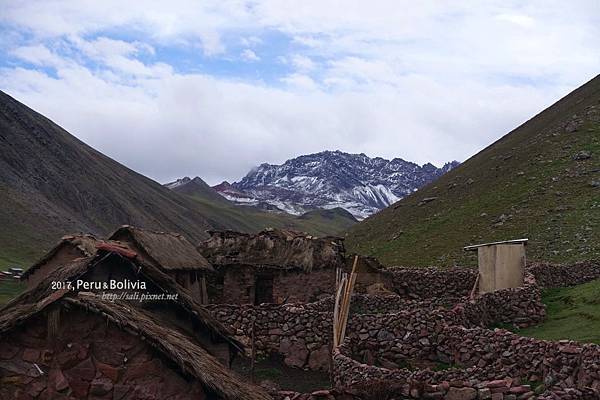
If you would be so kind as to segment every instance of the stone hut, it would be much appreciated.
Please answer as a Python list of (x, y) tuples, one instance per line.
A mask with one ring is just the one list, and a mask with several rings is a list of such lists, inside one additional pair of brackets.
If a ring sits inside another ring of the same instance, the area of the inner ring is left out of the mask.
[(167, 325), (157, 323), (153, 317), (145, 311), (118, 300), (108, 302), (90, 292), (57, 291), (35, 303), (21, 302), (14, 303), (0, 312), (0, 399), (149, 399), (182, 399), (266, 400), (270, 398), (262, 389), (243, 381), (187, 336)]
[(125, 225), (115, 231), (108, 239), (125, 243), (145, 262), (160, 268), (177, 281), (180, 285), (189, 290), (193, 297), (202, 304), (207, 304), (206, 274), (213, 271), (212, 266), (196, 249), (186, 238), (179, 234), (175, 233), (153, 231)]
[(119, 242), (110, 241), (97, 243), (97, 253), (94, 257), (80, 258), (56, 268), (36, 286), (27, 290), (11, 302), (6, 307), (21, 303), (34, 304), (58, 292), (90, 292), (107, 302), (119, 300), (152, 315), (154, 319), (165, 326), (169, 326), (188, 336), (226, 366), (230, 366), (237, 354), (244, 351), (244, 346), (234, 338), (231, 330), (213, 318), (199, 303), (191, 293), (180, 285), (169, 275), (153, 263), (148, 262), (125, 244)]
[(344, 268), (344, 252), (343, 239), (335, 237), (317, 238), (304, 233), (284, 230), (265, 230), (255, 234), (251, 234), (228, 231), (210, 231), (211, 238), (199, 245), (199, 250), (217, 270), (209, 281), (209, 303), (251, 304), (295, 302), (312, 302), (323, 295), (332, 295), (335, 289), (336, 268)]
[(94, 236), (86, 234), (77, 234), (65, 236), (47, 253), (43, 257), (24, 272), (21, 277), (21, 280), (26, 283), (27, 288), (33, 287), (37, 284), (52, 271), (61, 265), (69, 262), (75, 259), (83, 257), (89, 257), (95, 255), (96, 251), (96, 243), (99, 241)]

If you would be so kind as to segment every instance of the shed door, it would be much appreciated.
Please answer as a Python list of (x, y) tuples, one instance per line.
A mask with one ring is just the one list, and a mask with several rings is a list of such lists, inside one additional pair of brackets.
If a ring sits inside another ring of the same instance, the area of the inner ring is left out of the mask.
[(257, 305), (263, 303), (273, 303), (273, 275), (260, 274), (256, 275), (255, 290), (255, 299), (254, 304)]

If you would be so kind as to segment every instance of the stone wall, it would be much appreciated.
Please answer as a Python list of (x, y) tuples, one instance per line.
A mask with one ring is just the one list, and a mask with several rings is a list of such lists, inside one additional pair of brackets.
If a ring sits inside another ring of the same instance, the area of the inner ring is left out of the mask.
[(467, 327), (494, 327), (500, 325), (511, 325), (518, 328), (522, 328), (538, 324), (545, 319), (545, 307), (541, 300), (540, 290), (531, 274), (526, 274), (524, 287), (505, 289), (487, 293), (476, 297), (474, 301), (466, 301), (458, 305), (453, 309), (461, 317), (455, 323)]
[(333, 312), (323, 312), (323, 303), (319, 303), (277, 305), (273, 304), (263, 304), (258, 306), (248, 305), (208, 305), (207, 308), (215, 318), (233, 328), (236, 335), (240, 340), (249, 345), (253, 325), (255, 330), (255, 342), (256, 350), (260, 353), (277, 353), (282, 355), (286, 364), (294, 367), (323, 370), (328, 369), (329, 361), (329, 345), (331, 341)]
[[(357, 342), (362, 342), (370, 350), (377, 348), (381, 354), (375, 355), (363, 351), (359, 356), (367, 360), (377, 358), (381, 364), (396, 367), (409, 360), (420, 358), (428, 359), (432, 357), (427, 348), (413, 347), (404, 342), (400, 350), (392, 348), (391, 341), (398, 337), (413, 340), (431, 341), (442, 323), (469, 327), (497, 325), (503, 323), (526, 327), (543, 319), (544, 309), (539, 296), (539, 290), (533, 285), (527, 285), (521, 288), (504, 290), (486, 294), (471, 302), (466, 299), (435, 298), (420, 300), (407, 299), (400, 296), (353, 295), (351, 305), (351, 313), (347, 328), (347, 336)], [(333, 309), (333, 298), (329, 297), (314, 303), (243, 305), (214, 304), (206, 306), (216, 319), (234, 328), (236, 336), (249, 345), (253, 323), (255, 328), (256, 349), (261, 353), (277, 353), (282, 355), (286, 364), (302, 368), (326, 370), (329, 362), (328, 356), (332, 329)], [(393, 358), (382, 353), (392, 352)]]
[(46, 319), (41, 316), (36, 317), (21, 327), (14, 330), (0, 341), (0, 399), (85, 399), (89, 398), (106, 399), (140, 398), (151, 400), (171, 398), (186, 399), (205, 399), (206, 395), (199, 383), (191, 382), (182, 376), (163, 358), (139, 337), (124, 332), (100, 317), (73, 310), (68, 315), (70, 323), (62, 329), (56, 341), (47, 341)]
[(331, 295), (335, 289), (335, 269), (329, 269), (314, 270), (310, 273), (306, 273), (302, 271), (278, 271), (274, 277), (273, 286), (273, 295), (275, 302), (279, 303), (285, 301), (288, 303), (301, 303), (312, 302), (323, 296)]
[[(521, 381), (544, 382), (554, 390), (589, 387), (595, 389), (600, 389), (600, 345), (583, 345), (567, 341), (554, 342), (522, 337), (501, 329), (491, 330), (479, 328), (469, 329), (455, 326), (441, 325), (435, 317), (415, 325), (411, 323), (413, 329), (403, 336), (379, 341), (355, 341), (351, 337), (334, 355), (334, 379), (338, 387), (352, 387), (362, 382), (386, 380), (390, 388), (396, 388), (399, 394), (411, 393), (413, 397), (432, 398), (425, 395), (431, 391), (438, 392), (444, 382), (460, 382), (464, 387), (489, 388), (484, 383), (504, 379), (511, 383), (505, 394), (511, 393), (512, 383)], [(440, 361), (447, 369), (434, 372), (435, 365), (428, 369), (399, 368), (407, 360), (407, 356), (427, 357), (430, 361)], [(397, 329), (405, 316), (399, 316), (399, 321), (389, 321), (385, 330)], [(435, 329), (429, 336), (419, 336), (420, 329), (429, 324)], [(373, 364), (368, 364), (359, 361), (367, 350), (374, 358)], [(374, 364), (385, 364), (389, 368), (379, 367)], [(526, 393), (525, 388), (519, 388), (521, 394)], [(438, 387), (433, 391), (432, 385)]]
[(535, 277), (539, 286), (546, 288), (553, 288), (578, 285), (584, 283), (600, 278), (600, 261), (586, 261), (568, 265), (562, 265), (543, 263), (533, 264), (527, 268)]
[(315, 270), (308, 274), (298, 270), (261, 269), (258, 273), (253, 266), (230, 266), (207, 277), (208, 281), (209, 303), (214, 304), (255, 304), (257, 285), (257, 280), (266, 279), (272, 282), (272, 303), (301, 303), (313, 302), (324, 296), (330, 295), (334, 292), (335, 280), (335, 269)]
[(420, 268), (402, 267), (392, 267), (387, 270), (392, 275), (393, 289), (398, 295), (413, 298), (434, 298), (457, 297), (468, 296), (473, 287), (479, 271), (475, 268), (465, 267), (441, 268), (433, 267)]

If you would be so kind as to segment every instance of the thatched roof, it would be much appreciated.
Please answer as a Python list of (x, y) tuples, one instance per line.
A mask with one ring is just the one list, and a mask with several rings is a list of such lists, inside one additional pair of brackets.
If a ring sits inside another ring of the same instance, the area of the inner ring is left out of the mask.
[(306, 272), (318, 269), (342, 267), (344, 263), (344, 252), (343, 239), (335, 237), (329, 237), (317, 238), (304, 233), (282, 230), (265, 230), (256, 234), (251, 234), (228, 231), (210, 231), (211, 238), (200, 244), (198, 249), (214, 266), (245, 265), (263, 268), (288, 269), (300, 269)]
[(122, 329), (134, 332), (144, 337), (147, 343), (176, 365), (182, 374), (200, 381), (207, 390), (227, 400), (266, 400), (271, 398), (263, 389), (245, 382), (234, 373), (225, 367), (205, 350), (180, 332), (165, 326), (157, 324), (149, 314), (128, 304), (119, 301), (111, 302), (104, 301), (92, 293), (80, 293), (56, 292), (53, 297), (44, 299), (36, 303), (22, 303), (14, 305), (0, 314), (0, 335), (5, 333), (22, 324), (49, 306), (65, 308), (76, 308), (102, 316)]
[(24, 272), (21, 279), (27, 279), (30, 275), (57, 255), (60, 250), (67, 246), (71, 246), (75, 249), (80, 252), (82, 256), (86, 257), (95, 255), (96, 251), (96, 244), (98, 240), (95, 236), (87, 234), (75, 234), (73, 235), (69, 235), (62, 237), (60, 241), (39, 260)]
[(109, 241), (102, 244), (96, 256), (78, 259), (57, 268), (35, 286), (25, 291), (6, 305), (0, 311), (10, 308), (16, 304), (36, 303), (56, 292), (52, 288), (52, 282), (62, 282), (75, 281), (94, 269), (100, 262), (107, 261), (111, 259), (123, 261), (122, 265), (137, 275), (141, 275), (143, 279), (154, 284), (165, 293), (178, 294), (177, 300), (172, 300), (190, 315), (192, 319), (216, 336), (229, 343), (242, 352), (244, 348), (242, 343), (235, 339), (232, 331), (217, 320), (201, 305), (195, 300), (191, 294), (157, 266), (145, 262), (137, 257), (135, 252), (122, 243)]
[(194, 270), (211, 271), (213, 270), (211, 265), (184, 236), (174, 233), (153, 231), (127, 225), (123, 225), (112, 234), (108, 239), (129, 243), (130, 247), (139, 253), (141, 257), (165, 270)]

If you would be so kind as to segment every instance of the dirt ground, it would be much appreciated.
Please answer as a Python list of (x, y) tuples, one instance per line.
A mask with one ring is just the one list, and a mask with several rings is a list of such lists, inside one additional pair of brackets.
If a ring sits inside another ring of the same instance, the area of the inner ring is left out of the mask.
[[(285, 365), (281, 358), (273, 355), (267, 358), (257, 360), (255, 367), (255, 381), (258, 385), (263, 381), (267, 380), (273, 382), (278, 386), (280, 390), (288, 390), (306, 393), (321, 389), (325, 389), (330, 388), (330, 380), (328, 372), (314, 371), (307, 371)], [(251, 366), (250, 359), (238, 357), (234, 362), (232, 368), (239, 374), (250, 379), (251, 371)]]

